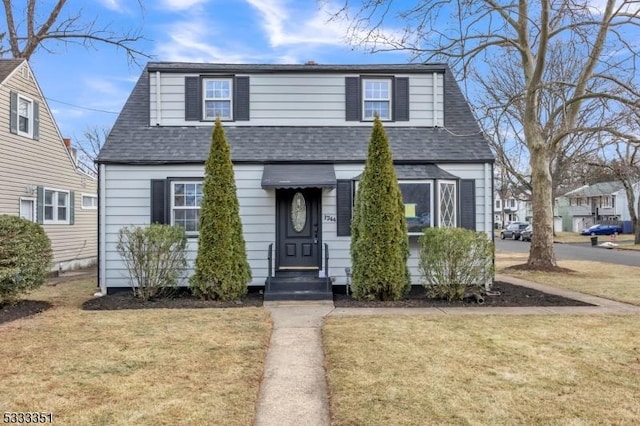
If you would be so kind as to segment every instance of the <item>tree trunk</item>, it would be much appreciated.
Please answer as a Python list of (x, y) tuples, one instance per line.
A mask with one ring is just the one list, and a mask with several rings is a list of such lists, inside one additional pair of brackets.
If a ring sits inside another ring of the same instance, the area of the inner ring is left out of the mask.
[(630, 189), (631, 190), (627, 190), (628, 208), (635, 235), (634, 238), (634, 244), (640, 244), (640, 225), (638, 215), (640, 215), (640, 198), (638, 198), (637, 203), (637, 211), (635, 204), (635, 195), (633, 182), (631, 182)]
[(527, 263), (531, 268), (540, 269), (552, 269), (557, 267), (553, 244), (553, 215), (552, 182), (550, 171), (550, 165), (551, 159), (548, 150), (541, 136), (538, 134), (533, 137), (541, 139), (530, 144), (530, 158), (532, 189), (533, 224), (534, 234), (530, 248), (529, 258)]

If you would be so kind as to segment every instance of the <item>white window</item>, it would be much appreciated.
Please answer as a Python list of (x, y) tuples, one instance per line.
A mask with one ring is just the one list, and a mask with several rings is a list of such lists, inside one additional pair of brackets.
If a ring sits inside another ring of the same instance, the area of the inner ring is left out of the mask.
[(391, 79), (365, 79), (362, 86), (363, 94), (363, 120), (373, 120), (376, 115), (382, 120), (391, 120)]
[(43, 216), (45, 224), (68, 224), (70, 221), (70, 195), (69, 191), (56, 190), (44, 188), (44, 214)]
[(17, 130), (19, 135), (30, 137), (33, 137), (33, 101), (18, 94), (17, 99), (18, 104), (17, 111), (17, 116), (18, 126)]
[(431, 181), (399, 181), (399, 185), (402, 195), (405, 208), (405, 215), (409, 235), (418, 235), (422, 234), (424, 228), (433, 227), (433, 194)]
[(439, 227), (456, 227), (456, 213), (457, 209), (456, 196), (456, 181), (439, 181), (439, 192), (438, 196), (439, 200), (438, 204), (439, 210)]
[(34, 222), (36, 221), (35, 208), (36, 204), (36, 200), (32, 198), (24, 198), (20, 197), (20, 217), (27, 220)]
[(229, 120), (233, 119), (232, 113), (233, 109), (232, 102), (232, 79), (218, 79), (208, 78), (203, 80), (203, 102), (204, 120), (213, 120), (219, 117), (222, 120)]
[(171, 224), (183, 227), (188, 235), (196, 235), (199, 231), (200, 212), (203, 193), (203, 186), (202, 182), (184, 182), (176, 181), (172, 183)]
[(97, 209), (97, 196), (93, 195), (90, 195), (82, 194), (82, 208), (85, 209)]

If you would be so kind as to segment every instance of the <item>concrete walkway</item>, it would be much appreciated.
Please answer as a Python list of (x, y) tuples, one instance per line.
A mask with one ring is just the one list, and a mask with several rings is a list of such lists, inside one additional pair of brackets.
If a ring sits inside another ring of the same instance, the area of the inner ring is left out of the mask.
[(273, 331), (265, 365), (265, 371), (257, 406), (255, 426), (279, 426), (296, 425), (322, 426), (330, 424), (330, 418), (321, 329), (325, 316), (402, 315), (536, 315), (634, 314), (640, 315), (640, 307), (519, 279), (497, 274), (496, 280), (523, 286), (589, 303), (596, 306), (534, 307), (505, 307), (501, 308), (487, 307), (443, 308), (334, 308), (333, 302), (264, 302), (265, 308), (270, 311), (273, 321)]

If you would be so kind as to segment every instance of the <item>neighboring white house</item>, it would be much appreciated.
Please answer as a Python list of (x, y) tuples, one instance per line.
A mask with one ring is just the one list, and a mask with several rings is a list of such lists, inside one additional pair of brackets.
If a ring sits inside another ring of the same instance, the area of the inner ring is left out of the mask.
[(498, 229), (503, 228), (511, 222), (518, 221), (528, 221), (531, 215), (527, 216), (526, 202), (516, 198), (510, 194), (503, 199), (498, 192), (494, 192), (494, 226)]
[[(99, 282), (103, 292), (129, 286), (128, 273), (116, 249), (118, 231), (124, 226), (170, 223), (184, 226), (190, 236), (189, 257), (192, 262), (196, 254), (204, 163), (209, 152), (213, 120), (220, 116), (230, 145), (247, 253), (253, 276), (252, 286), (264, 286), (269, 277), (304, 275), (331, 278), (334, 285), (345, 285), (350, 265), (350, 224), (356, 183), (364, 168), (374, 115), (380, 115), (388, 135), (409, 224), (411, 253), (409, 261), (413, 284), (419, 284), (417, 238), (423, 227), (464, 227), (493, 234), (493, 156), (466, 101), (448, 67), (440, 64), (368, 65), (261, 65), (151, 62), (145, 68), (115, 124), (99, 156), (100, 206)], [(293, 209), (304, 211), (304, 217), (292, 214)], [(267, 257), (272, 246), (272, 268)]]
[(69, 139), (63, 139), (28, 62), (22, 59), (0, 59), (0, 214), (16, 215), (41, 224), (51, 241), (53, 254), (52, 270), (66, 270), (95, 264), (97, 253), (97, 178), (78, 166), (75, 150), (71, 148)]
[[(595, 224), (603, 222), (627, 222), (631, 220), (628, 208), (627, 196), (622, 184), (617, 181), (611, 181), (582, 186), (563, 195), (567, 199), (569, 205), (568, 212), (572, 219), (572, 232), (578, 232)], [(634, 184), (636, 199), (640, 196), (640, 182)]]

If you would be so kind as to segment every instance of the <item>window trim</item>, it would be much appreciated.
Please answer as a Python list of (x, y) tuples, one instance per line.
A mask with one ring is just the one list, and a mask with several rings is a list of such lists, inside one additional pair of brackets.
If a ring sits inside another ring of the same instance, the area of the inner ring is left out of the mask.
[[(398, 187), (401, 184), (426, 184), (430, 185), (430, 194), (429, 199), (430, 213), (430, 220), (429, 227), (434, 228), (434, 190), (436, 179), (397, 179)], [(410, 232), (407, 227), (408, 236), (421, 236), (425, 233), (421, 232)], [(403, 202), (404, 205), (404, 199)]]
[[(204, 190), (204, 179), (200, 178), (196, 179), (169, 179), (169, 222), (172, 226), (176, 226), (175, 217), (175, 209), (186, 210), (199, 210), (201, 213), (201, 206), (180, 206), (176, 207), (174, 203), (175, 201), (175, 184), (195, 185), (199, 184), (203, 185), (203, 192)], [(194, 232), (195, 231), (187, 231), (185, 228), (185, 234), (189, 237), (199, 237), (199, 222), (198, 225), (198, 230)], [(198, 216), (198, 222), (200, 217)]]
[[(97, 210), (98, 197), (97, 195), (81, 193), (81, 209), (84, 210)], [(85, 206), (84, 203), (84, 199), (86, 198), (90, 198), (95, 200), (95, 203), (91, 203), (94, 205), (90, 206)]]
[[(234, 121), (234, 77), (201, 76), (201, 95), (202, 101), (201, 105), (202, 111), (202, 121), (215, 121), (216, 117), (206, 117), (206, 101), (229, 101), (229, 117), (224, 117), (220, 116), (221, 121)], [(209, 99), (206, 95), (206, 86), (208, 81), (224, 81), (229, 83), (229, 98), (219, 98), (213, 97)]]
[[(33, 138), (34, 130), (34, 100), (19, 93), (17, 93), (16, 102), (17, 102), (16, 109), (16, 128), (17, 134), (24, 137)], [(20, 119), (22, 115), (20, 113), (20, 105), (21, 101), (26, 101), (28, 104), (28, 130), (29, 131), (25, 132), (20, 129)]]
[[(69, 225), (71, 216), (71, 190), (66, 190), (58, 189), (54, 188), (44, 187), (42, 192), (43, 196), (42, 203), (42, 223), (46, 225), (64, 224)], [(58, 208), (61, 206), (58, 206), (58, 193), (65, 193), (67, 196), (67, 203), (66, 207), (67, 209), (66, 220), (58, 220)], [(51, 205), (53, 208), (53, 215), (54, 219), (46, 219), (45, 214), (45, 210), (48, 205), (46, 202), (46, 192), (48, 191), (52, 192), (56, 195), (53, 198), (54, 203)]]
[[(361, 107), (362, 111), (361, 116), (361, 120), (364, 121), (369, 122), (374, 120), (375, 116), (369, 118), (365, 116), (366, 112), (366, 107), (365, 109), (366, 102), (388, 102), (388, 108), (389, 116), (385, 118), (379, 117), (381, 121), (393, 121), (394, 114), (393, 113), (393, 77), (385, 77), (381, 76), (375, 77), (361, 77)], [(388, 99), (367, 99), (366, 94), (366, 86), (367, 82), (385, 82), (388, 86)]]
[(459, 192), (458, 185), (458, 181), (454, 180), (446, 179), (436, 179), (437, 184), (438, 194), (438, 201), (437, 205), (438, 209), (438, 227), (442, 228), (443, 226), (441, 205), (442, 197), (441, 184), (452, 184), (454, 188), (453, 197), (453, 222), (452, 220), (453, 226), (451, 227), (458, 227), (458, 210), (459, 206), (458, 193)]

